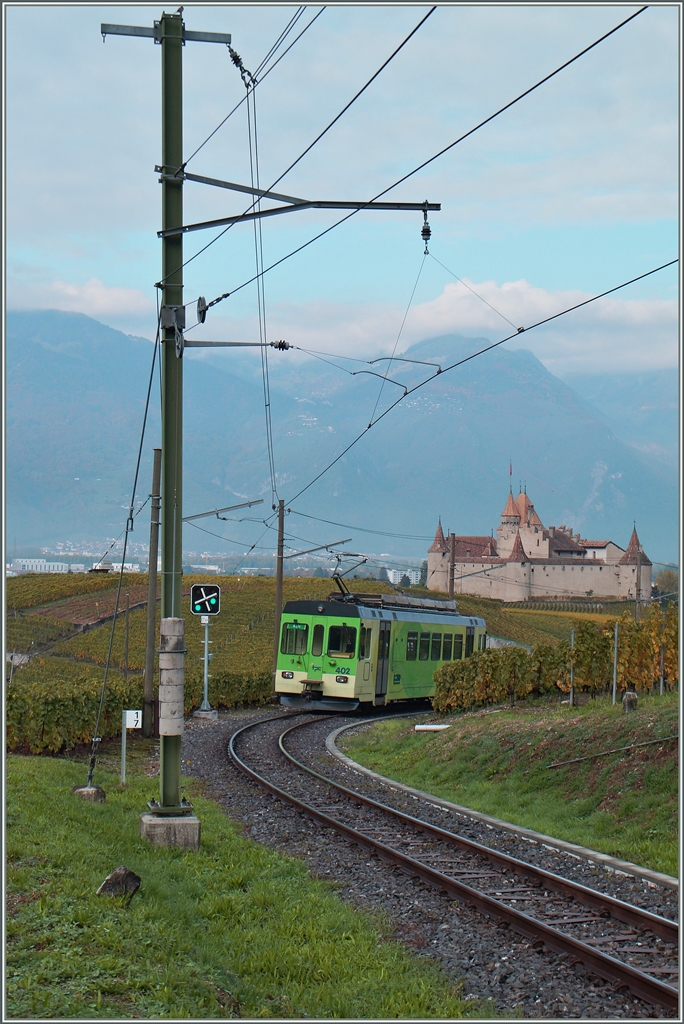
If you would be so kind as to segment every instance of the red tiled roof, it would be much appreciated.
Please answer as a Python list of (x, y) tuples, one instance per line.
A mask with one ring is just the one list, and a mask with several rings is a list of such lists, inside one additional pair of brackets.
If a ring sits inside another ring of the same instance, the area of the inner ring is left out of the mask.
[(520, 518), (520, 514), (511, 493), (509, 491), (507, 502), (504, 510), (501, 517), (515, 517)]
[(491, 537), (485, 536), (457, 536), (455, 539), (455, 558), (460, 561), (469, 561), (475, 559), (497, 557), (497, 552), (496, 543)]
[(531, 504), (526, 493), (521, 492), (515, 501), (516, 506), (522, 522), (527, 522), (528, 516), (528, 509)]
[(523, 563), (529, 561), (527, 555), (525, 554), (519, 534), (516, 535), (512, 550), (507, 560), (509, 562), (519, 562)]
[(428, 549), (428, 553), (445, 552), (449, 550), (448, 545), (445, 540), (443, 530), (440, 522), (437, 528), (434, 541), (430, 548)]
[[(641, 548), (638, 536), (634, 527), (627, 550), (620, 560), (618, 564), (623, 565), (631, 564), (636, 566), (638, 559), (638, 554)], [(640, 561), (642, 565), (652, 565), (652, 563), (641, 549)]]

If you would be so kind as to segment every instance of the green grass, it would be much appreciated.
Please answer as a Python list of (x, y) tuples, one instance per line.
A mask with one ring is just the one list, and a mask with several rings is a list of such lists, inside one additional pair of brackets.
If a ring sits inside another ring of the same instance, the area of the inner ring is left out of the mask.
[(473, 809), (673, 875), (678, 875), (678, 744), (673, 741), (549, 770), (547, 764), (678, 733), (678, 693), (662, 696), (640, 696), (638, 711), (627, 716), (604, 697), (574, 708), (551, 701), (528, 702), (513, 709), (490, 714), (452, 716), (450, 729), (439, 733), (415, 733), (411, 719), (380, 722), (353, 735), (342, 735), (340, 745), (356, 761), (386, 776)]
[[(207, 1018), (454, 1018), (491, 1015), (491, 1007), (462, 1002), (459, 990), (424, 958), (413, 955), (391, 938), (389, 924), (345, 906), (329, 884), (310, 878), (303, 864), (245, 840), (216, 805), (202, 798), (191, 779), (186, 789), (203, 824), (200, 853), (155, 848), (138, 837), (138, 815), (156, 789), (156, 780), (144, 777), (140, 756), (130, 758), (131, 784), (122, 790), (115, 775), (97, 772), (108, 798), (104, 805), (85, 803), (70, 793), (72, 785), (84, 783), (84, 765), (56, 758), (9, 756), (7, 763), (7, 1016), (36, 1019)], [(121, 863), (141, 875), (142, 885), (130, 901), (94, 895), (102, 879)]]

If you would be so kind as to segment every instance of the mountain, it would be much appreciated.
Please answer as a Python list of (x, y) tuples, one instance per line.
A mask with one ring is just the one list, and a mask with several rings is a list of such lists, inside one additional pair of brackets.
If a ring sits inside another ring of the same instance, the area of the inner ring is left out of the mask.
[(679, 465), (678, 426), (679, 400), (679, 382), (676, 368), (644, 372), (623, 374), (567, 374), (564, 379), (576, 392), (602, 414), (620, 439), (626, 442), (643, 455), (676, 473)]
[[(348, 446), (368, 424), (382, 383), (373, 373), (384, 373), (388, 364), (338, 363), (365, 372), (354, 375), (294, 351), (270, 354), (274, 454), (279, 492), (298, 512), (357, 527), (413, 536), (415, 540), (385, 537), (312, 522), (292, 514), (286, 522), (296, 548), (352, 535), (355, 550), (422, 556), (432, 538), (438, 516), (457, 534), (484, 534), (497, 527), (508, 489), (510, 459), (513, 463), (515, 488), (522, 479), (545, 525), (564, 523), (591, 538), (611, 538), (626, 547), (635, 518), (645, 550), (654, 561), (677, 559), (677, 476), (668, 466), (642, 454), (634, 442), (620, 439), (608, 412), (602, 412), (553, 375), (530, 353), (501, 347), (436, 378), (390, 411), (299, 499), (292, 498)], [(7, 539), (23, 544), (116, 536), (125, 524), (152, 354), (151, 342), (121, 334), (83, 315), (42, 311), (7, 313)], [(268, 513), (271, 499), (264, 425), (264, 402), (259, 359), (232, 351), (199, 358), (189, 351), (184, 359), (184, 514), (189, 514), (262, 496), (265, 504), (247, 514), (258, 517)], [(433, 370), (426, 362), (445, 367), (482, 347), (487, 340), (452, 335), (419, 342), (391, 366), (375, 415)], [(137, 496), (148, 496), (152, 446), (159, 443), (159, 384), (156, 375)], [(208, 530), (250, 545), (258, 537), (254, 525), (210, 520), (199, 521)], [(184, 548), (218, 550), (220, 543), (188, 527), (184, 534)], [(144, 512), (136, 539), (144, 542), (148, 522)], [(651, 443), (645, 420), (644, 446)], [(258, 543), (272, 548), (268, 535)]]

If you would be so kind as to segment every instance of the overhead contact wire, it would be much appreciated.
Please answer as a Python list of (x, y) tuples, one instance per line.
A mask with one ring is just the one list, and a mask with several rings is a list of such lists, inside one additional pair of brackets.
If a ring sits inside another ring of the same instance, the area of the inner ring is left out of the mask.
[[(627, 24), (648, 8), (644, 6), (563, 64), (471, 129), (403, 176), (369, 200), (368, 204), (375, 202), (443, 155), (527, 96)], [(362, 211), (366, 207), (361, 207), (350, 212), (322, 231), (266, 268), (264, 273), (268, 273), (282, 263), (296, 255)], [(224, 293), (221, 299), (226, 298), (252, 283), (253, 279), (249, 279), (229, 292)], [(195, 255), (199, 255), (222, 236), (227, 228)]]
[[(225, 124), (246, 100), (244, 96), (218, 125), (183, 163), (182, 168), (186, 167), (189, 163)], [(313, 24), (326, 8), (324, 6), (305, 27), (290, 45), (255, 84), (260, 84), (285, 56), (289, 51)], [(262, 61), (254, 75), (258, 75), (285, 35), (289, 34), (290, 28), (286, 28), (277, 42)], [(289, 24), (292, 28), (302, 14), (296, 14)], [(305, 8), (298, 9), (303, 13)]]
[(677, 263), (677, 258), (632, 279), (541, 320), (525, 328), (518, 328), (515, 333), (485, 347), (445, 368), (441, 369), (407, 391), (397, 399), (373, 421), (326, 467), (303, 488), (287, 502), (291, 504), (311, 487), (357, 444), (373, 426), (383, 418), (406, 398), (439, 376), (498, 347), (508, 341), (520, 335), (523, 331), (527, 332), (550, 322), (598, 300)]
[[(304, 151), (269, 187), (266, 191), (272, 190), (293, 167), (306, 155), (362, 94), (374, 80), (388, 65), (401, 50), (432, 13), (437, 9), (435, 5), (421, 20), (418, 24), (385, 61), (369, 80), (345, 106), (342, 110)], [(204, 252), (228, 232), (239, 220), (233, 223), (228, 225), (223, 229), (212, 239), (192, 256), (182, 264), (178, 269), (182, 269)], [(227, 292), (216, 298), (207, 304), (207, 309), (233, 294), (233, 292)], [(255, 199), (243, 212), (243, 216), (254, 210), (256, 203)], [(337, 225), (334, 225), (312, 240), (305, 245), (310, 244)], [(248, 284), (252, 283), (254, 279), (253, 277), (238, 288), (233, 290), (236, 291)], [(277, 266), (280, 261), (263, 271), (265, 273)], [(347, 216), (337, 223), (341, 223), (349, 217)], [(301, 250), (295, 250), (290, 256)], [(170, 272), (168, 276), (174, 272)]]

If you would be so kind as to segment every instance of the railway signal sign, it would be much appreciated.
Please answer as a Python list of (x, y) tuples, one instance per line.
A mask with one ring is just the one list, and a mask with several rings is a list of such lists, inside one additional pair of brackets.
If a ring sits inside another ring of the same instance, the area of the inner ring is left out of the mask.
[(193, 584), (191, 587), (191, 610), (194, 615), (217, 615), (220, 611), (220, 586), (215, 584)]

